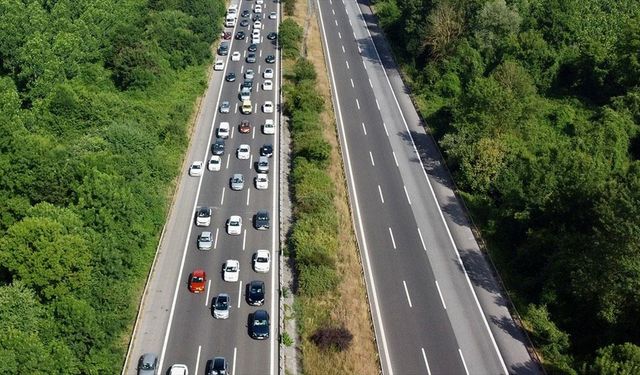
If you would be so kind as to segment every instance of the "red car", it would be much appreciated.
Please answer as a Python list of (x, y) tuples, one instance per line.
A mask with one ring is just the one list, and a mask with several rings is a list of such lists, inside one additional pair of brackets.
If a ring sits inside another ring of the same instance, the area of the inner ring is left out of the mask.
[(222, 32), (222, 35), (221, 35), (224, 40), (230, 40), (232, 35), (231, 32)]
[(193, 293), (199, 293), (205, 291), (206, 277), (206, 273), (201, 269), (196, 269), (190, 274), (189, 281), (189, 286), (188, 284), (189, 290)]
[(247, 121), (242, 121), (239, 126), (239, 132), (244, 134), (252, 132), (251, 131), (251, 126), (249, 122)]

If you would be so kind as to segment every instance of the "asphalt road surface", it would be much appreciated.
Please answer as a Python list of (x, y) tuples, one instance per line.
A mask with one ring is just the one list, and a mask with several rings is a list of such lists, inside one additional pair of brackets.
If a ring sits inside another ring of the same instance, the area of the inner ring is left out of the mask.
[(475, 374), (538, 373), (539, 369), (529, 356), (524, 336), (514, 323), (497, 283), (471, 232), (465, 212), (451, 189), (451, 182), (435, 143), (425, 132), (397, 71), (385, 40), (378, 32), (368, 5), (362, 0), (317, 0), (324, 48), (331, 81), (333, 98), (358, 240), (361, 251), (383, 374)]
[[(278, 221), (278, 166), (280, 63), (277, 42), (266, 39), (268, 33), (277, 31), (279, 19), (279, 3), (268, 0), (262, 5), (261, 22), (261, 41), (258, 45), (255, 64), (246, 62), (253, 24), (255, 1), (238, 1), (238, 15), (246, 8), (251, 12), (248, 18), (250, 25), (243, 28), (238, 20), (234, 28), (225, 28), (233, 34), (228, 55), (213, 58), (224, 61), (224, 71), (214, 71), (194, 131), (187, 161), (147, 288), (123, 374), (134, 374), (137, 360), (142, 353), (153, 352), (160, 356), (160, 373), (164, 374), (173, 363), (187, 364), (191, 374), (203, 374), (208, 360), (219, 355), (228, 359), (230, 374), (274, 374), (277, 370), (278, 304), (277, 257)], [(229, 122), (231, 127), (220, 171), (204, 171), (203, 177), (190, 177), (187, 170), (192, 161), (201, 160), (206, 165), (212, 155), (211, 146), (216, 138), (216, 130), (221, 122)], [(275, 155), (270, 158), (269, 187), (265, 190), (256, 190), (254, 182), (260, 147), (268, 143), (273, 145)], [(248, 331), (249, 315), (259, 309), (268, 310), (271, 319), (270, 338), (262, 341), (251, 339)], [(253, 69), (252, 115), (241, 114), (240, 86), (248, 69)], [(229, 293), (231, 301), (230, 318), (225, 320), (213, 319), (210, 301), (219, 293)], [(246, 287), (253, 280), (264, 281), (266, 288), (265, 304), (261, 307), (249, 306), (246, 300)], [(255, 273), (252, 267), (252, 256), (258, 248), (271, 251), (272, 264), (269, 273)], [(198, 294), (191, 293), (187, 287), (189, 275), (196, 268), (203, 268), (207, 274), (206, 290)], [(222, 267), (227, 258), (240, 261), (239, 282), (225, 282), (222, 277)], [(201, 206), (212, 207), (213, 216), (209, 227), (195, 226), (195, 210)], [(259, 209), (267, 209), (271, 217), (270, 230), (256, 230), (252, 224), (254, 216)], [(243, 221), (241, 235), (227, 235), (225, 223), (231, 215), (240, 215)], [(197, 236), (204, 231), (211, 231), (214, 238), (214, 248), (208, 251), (197, 250)], [(245, 180), (244, 190), (238, 191), (230, 190), (230, 178), (235, 173), (243, 173)], [(274, 70), (272, 90), (263, 91), (263, 74), (266, 67)], [(263, 135), (262, 126), (267, 118), (276, 121), (276, 135)], [(235, 152), (242, 143), (251, 147), (250, 160), (240, 160)], [(240, 134), (238, 126), (242, 120), (248, 120), (252, 128), (248, 134)], [(266, 100), (276, 105), (275, 113), (264, 113), (262, 107)], [(230, 113), (219, 113), (218, 106), (224, 100), (230, 102)], [(231, 72), (236, 73), (236, 82), (225, 82), (224, 77)], [(247, 34), (247, 39), (235, 40), (235, 33), (241, 30)], [(237, 51), (242, 55), (239, 61), (232, 61), (231, 55)], [(268, 55), (276, 56), (276, 63), (265, 63)], [(277, 11), (276, 19), (268, 18), (271, 11)]]

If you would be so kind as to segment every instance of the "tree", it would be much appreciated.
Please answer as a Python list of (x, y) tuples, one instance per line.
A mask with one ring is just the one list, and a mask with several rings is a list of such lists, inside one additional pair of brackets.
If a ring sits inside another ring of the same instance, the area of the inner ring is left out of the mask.
[(590, 367), (590, 372), (595, 375), (632, 375), (640, 372), (640, 347), (630, 343), (626, 343), (619, 345), (613, 344), (597, 350), (597, 356), (594, 362)]

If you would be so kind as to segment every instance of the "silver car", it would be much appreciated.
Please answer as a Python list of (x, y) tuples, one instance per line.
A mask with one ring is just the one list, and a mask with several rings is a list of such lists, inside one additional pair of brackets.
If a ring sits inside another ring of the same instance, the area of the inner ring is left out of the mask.
[(232, 190), (234, 190), (238, 191), (243, 189), (244, 185), (244, 176), (241, 174), (234, 174), (231, 179), (230, 182), (230, 186)]
[(229, 101), (223, 101), (220, 106), (219, 109), (220, 113), (229, 113), (230, 111), (230, 105)]
[(229, 318), (230, 298), (228, 294), (224, 293), (220, 293), (218, 296), (213, 298), (211, 305), (213, 309), (213, 314), (214, 318), (219, 319), (225, 319)]
[(209, 250), (213, 247), (213, 242), (212, 233), (208, 231), (206, 231), (201, 233), (198, 237), (197, 244), (198, 249), (201, 250)]
[(257, 171), (260, 173), (265, 173), (269, 171), (269, 162), (268, 157), (264, 156), (260, 156), (257, 163)]
[(153, 353), (145, 353), (140, 357), (137, 368), (137, 375), (157, 375), (158, 359), (157, 355)]

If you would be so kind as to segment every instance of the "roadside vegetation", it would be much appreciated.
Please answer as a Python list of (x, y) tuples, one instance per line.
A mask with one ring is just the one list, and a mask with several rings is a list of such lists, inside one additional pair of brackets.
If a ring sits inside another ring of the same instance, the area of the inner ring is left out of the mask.
[[(316, 19), (311, 20), (304, 40), (305, 31), (296, 20), (307, 17), (306, 1), (299, 1), (291, 8), (293, 17), (284, 19), (280, 27), (281, 42), (283, 47), (285, 83), (283, 88), (285, 98), (284, 109), (289, 121), (292, 143), (292, 169), (290, 178), (293, 189), (294, 221), (289, 240), (289, 251), (294, 260), (297, 283), (295, 305), (303, 374), (372, 374), (380, 372), (362, 273), (353, 232), (330, 97), (329, 87)], [(303, 57), (303, 50), (310, 51)]]
[(442, 148), (461, 195), (465, 199), (533, 339), (550, 374), (629, 374), (640, 372), (640, 235), (640, 8), (635, 0), (526, 1), (484, 0), (459, 1), (377, 0), (373, 4), (381, 25), (386, 32), (423, 118)]
[(195, 100), (205, 89), (207, 67), (211, 61), (210, 44), (218, 34), (224, 9), (223, 0), (166, 1), (162, 0), (40, 1), (1, 0), (0, 9), (0, 253), (0, 374), (120, 374), (143, 286), (150, 268), (188, 141), (187, 129)]

